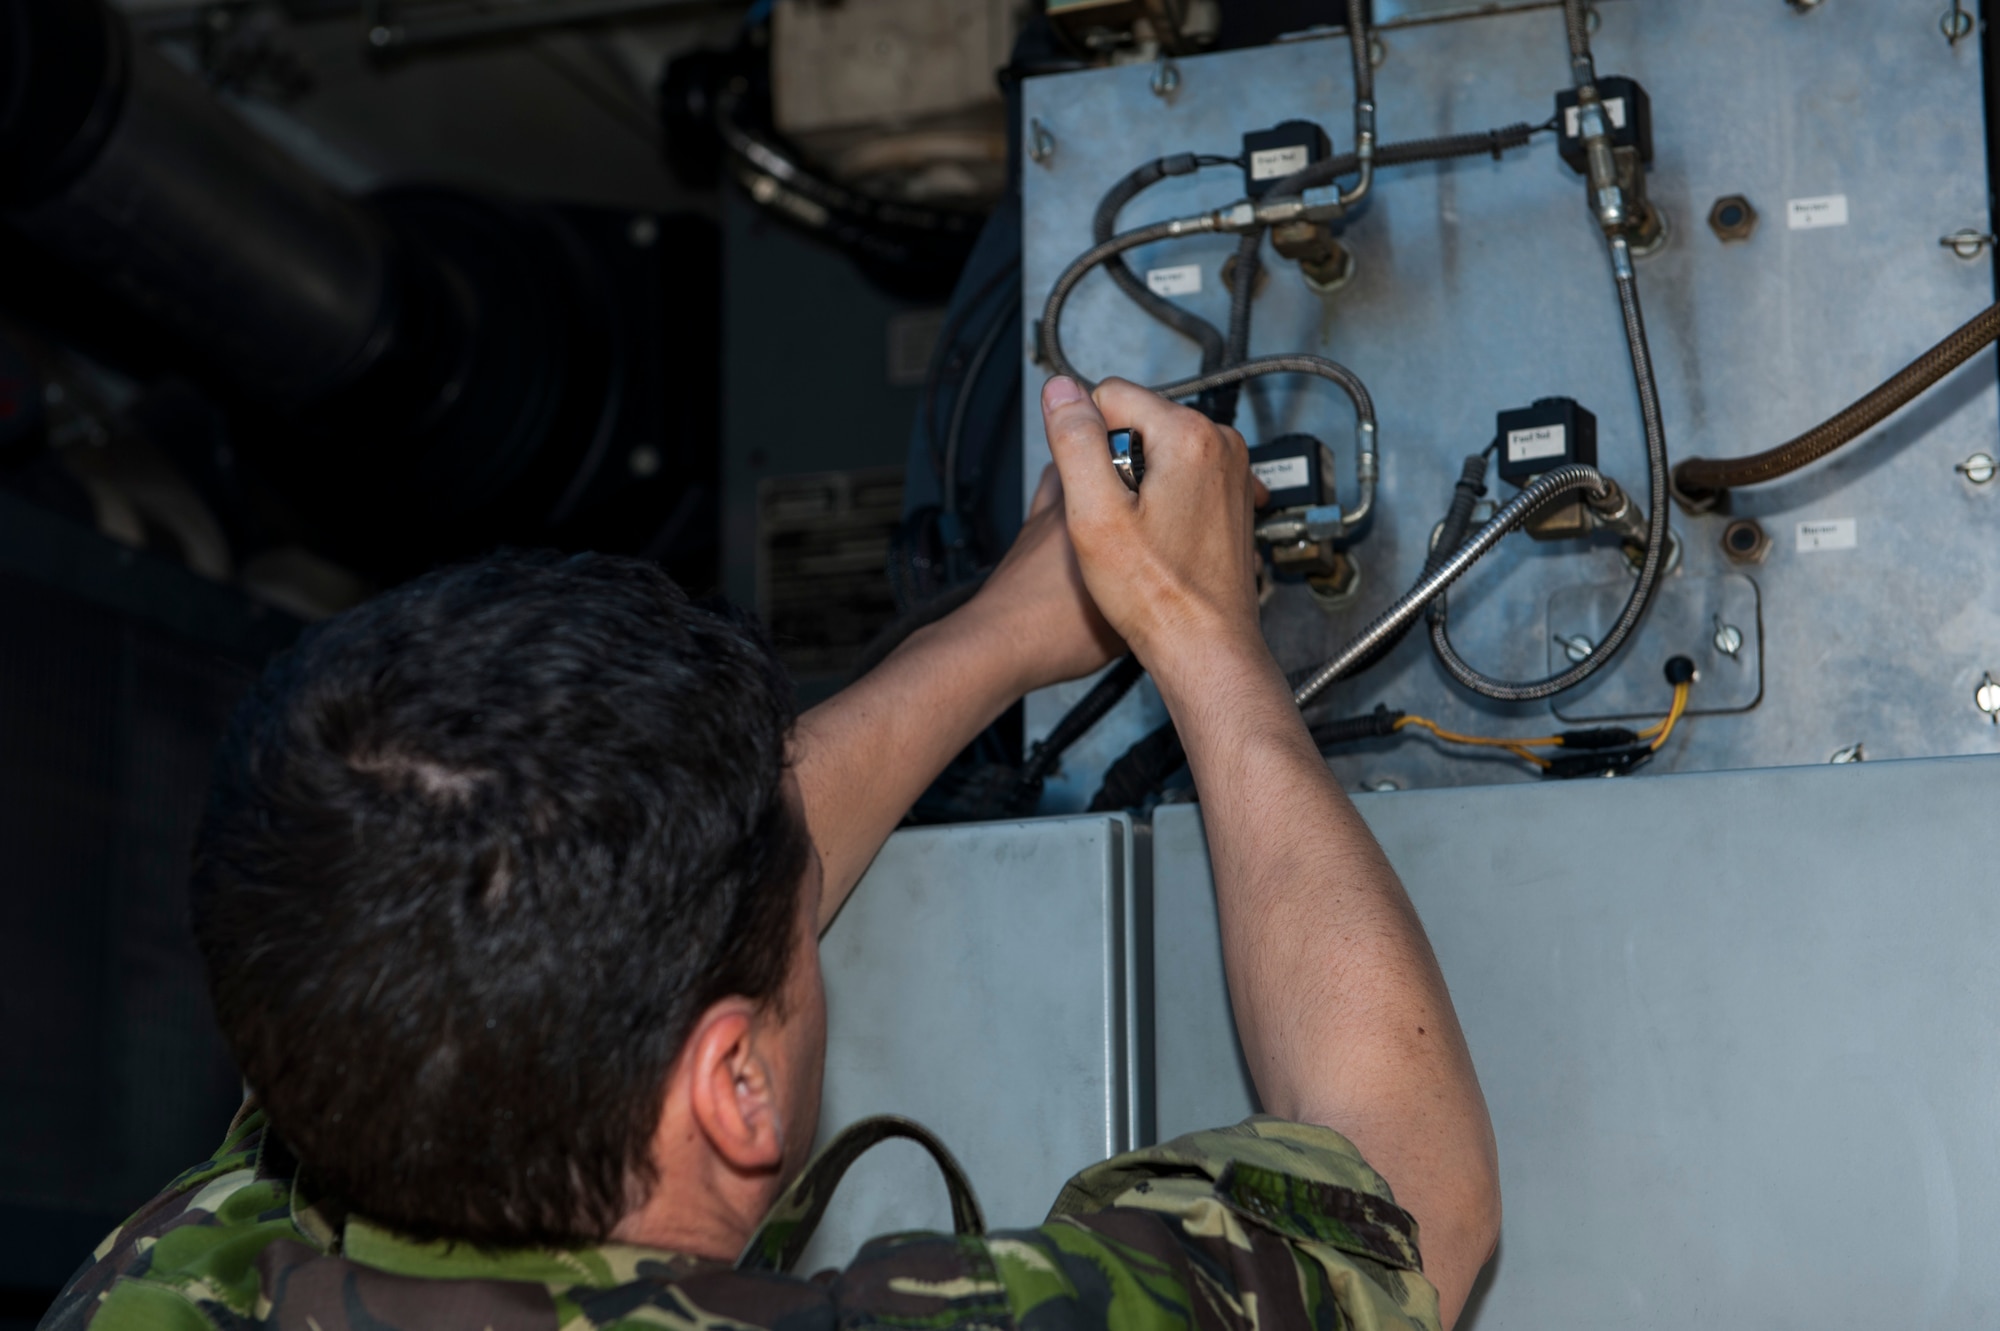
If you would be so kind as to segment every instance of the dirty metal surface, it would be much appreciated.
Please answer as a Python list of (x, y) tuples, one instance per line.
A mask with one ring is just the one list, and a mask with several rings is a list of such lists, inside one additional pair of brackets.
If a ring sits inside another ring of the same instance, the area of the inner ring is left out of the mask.
[[(1651, 94), (1657, 151), (1649, 189), (1670, 220), (1670, 243), (1638, 267), (1672, 457), (1743, 455), (1789, 438), (1859, 397), (1993, 299), (1993, 266), (1939, 246), (1942, 235), (1989, 226), (1978, 43), (1946, 44), (1933, 0), (1824, 5), (1803, 14), (1776, 0), (1603, 4), (1598, 69), (1639, 79)], [(1290, 586), (1265, 608), (1265, 632), (1287, 669), (1324, 660), (1413, 582), (1464, 455), (1491, 440), (1496, 412), (1562, 393), (1598, 414), (1603, 468), (1642, 492), (1644, 448), (1605, 250), (1587, 213), (1583, 187), (1545, 134), (1500, 162), (1484, 158), (1387, 170), (1342, 235), (1359, 263), (1353, 284), (1322, 299), (1266, 247), (1270, 278), (1256, 304), (1252, 353), (1313, 350), (1351, 366), (1369, 386), (1381, 415), (1382, 489), (1376, 520), (1354, 548), (1362, 583), (1352, 603), (1332, 616)], [(1990, 350), (1866, 439), (1786, 481), (1736, 494), (1733, 516), (1758, 516), (1775, 540), (1763, 564), (1738, 568), (1718, 543), (1729, 515), (1673, 515), (1686, 555), (1667, 587), (1736, 575), (1752, 581), (1761, 612), (1759, 701), (1739, 712), (1702, 697), (1650, 773), (1812, 764), (1859, 740), (1871, 758), (1996, 752), (2000, 731), (1972, 702), (1983, 673), (2000, 667), (2000, 481), (1979, 485), (1953, 468), (1994, 445), (2000, 422)], [(1348, 50), (1338, 36), (1182, 60), (1174, 97), (1156, 96), (1145, 65), (1033, 79), (1023, 113), (1047, 129), (1055, 151), (1025, 168), (1025, 339), (1053, 279), (1089, 242), (1089, 217), (1106, 187), (1140, 161), (1178, 151), (1236, 154), (1241, 133), (1303, 116), (1350, 145)], [(1560, 13), (1536, 7), (1386, 30), (1376, 92), (1385, 142), (1548, 119), (1568, 70)], [(1509, 539), (1452, 594), (1453, 640), (1486, 673), (1527, 680), (1550, 668), (1550, 621), (1567, 598), (1626, 576), (1614, 548)], [(1371, 673), (1330, 690), (1323, 714), (1356, 714), (1383, 702), (1470, 732), (1530, 734), (1551, 723), (1551, 705), (1504, 706), (1461, 692), (1442, 674), (1419, 631)], [(1193, 371), (1194, 347), (1142, 315), (1098, 274), (1068, 304), (1064, 343), (1084, 374), (1161, 382)], [(1345, 782), (1425, 787), (1532, 780), (1521, 766), (1412, 740), (1364, 745), (1331, 759)], [(1248, 394), (1239, 424), (1252, 441), (1303, 428), (1328, 441), (1352, 498), (1352, 410), (1317, 380), (1270, 379)], [(1044, 809), (1081, 808), (1108, 762), (1164, 716), (1144, 686), (1071, 753)], [(1642, 634), (1591, 695), (1558, 702), (1562, 715), (1594, 715), (1592, 697), (1655, 691), (1665, 653), (1705, 654), (1713, 628), (1698, 616), (1699, 642)], [(1160, 244), (1132, 255), (1135, 270), (1196, 266), (1201, 290), (1178, 298), (1219, 325), (1227, 316), (1220, 268), (1236, 239), (1210, 236)], [(1128, 227), (1239, 198), (1242, 175), (1225, 167), (1162, 182), (1125, 210)], [(1725, 244), (1707, 224), (1716, 200), (1740, 193), (1759, 214), (1750, 238)], [(1046, 371), (1028, 362), (1024, 498), (1047, 458), (1034, 395)], [(1029, 737), (1045, 733), (1082, 684), (1030, 699)]]

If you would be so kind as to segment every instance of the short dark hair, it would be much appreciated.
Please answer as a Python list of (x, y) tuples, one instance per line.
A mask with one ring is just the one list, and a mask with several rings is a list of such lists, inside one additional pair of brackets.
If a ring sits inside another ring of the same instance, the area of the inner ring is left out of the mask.
[(694, 602), (653, 565), (617, 557), (506, 553), (423, 577), (314, 628), (272, 665), (232, 719), (195, 847), (192, 913), (221, 1027), (251, 1088), (313, 1185), (362, 1214), (415, 1236), (494, 1245), (601, 1241), (656, 1183), (651, 1151), (668, 1071), (701, 1010), (728, 994), (776, 1002), (796, 944), (798, 897), (810, 844), (783, 786), (793, 702), (790, 683), (760, 633), (732, 612)]

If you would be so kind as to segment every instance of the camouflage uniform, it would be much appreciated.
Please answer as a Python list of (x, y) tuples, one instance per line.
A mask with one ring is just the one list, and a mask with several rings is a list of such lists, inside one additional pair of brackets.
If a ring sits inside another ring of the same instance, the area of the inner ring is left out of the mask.
[[(225, 1331), (252, 1326), (318, 1331), (836, 1331), (878, 1326), (910, 1331), (1152, 1331), (1193, 1326), (1221, 1331), (1437, 1331), (1437, 1295), (1421, 1273), (1414, 1223), (1349, 1143), (1333, 1131), (1262, 1118), (1117, 1157), (1073, 1178), (1040, 1228), (980, 1235), (902, 1234), (873, 1240), (846, 1269), (807, 1280), (770, 1270), (798, 1252), (827, 1198), (809, 1169), (737, 1265), (625, 1245), (499, 1251), (407, 1240), (314, 1196), (289, 1156), (253, 1111), (234, 1127), (215, 1159), (193, 1168), (103, 1242), (41, 1323), (45, 1331)], [(954, 1213), (961, 1228), (978, 1229), (977, 1206), (954, 1185)]]

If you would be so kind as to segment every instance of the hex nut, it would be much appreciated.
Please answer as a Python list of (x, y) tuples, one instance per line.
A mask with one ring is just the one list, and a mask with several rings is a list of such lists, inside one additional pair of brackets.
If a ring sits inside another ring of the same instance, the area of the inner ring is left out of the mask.
[(1718, 198), (1712, 206), (1708, 219), (1709, 226), (1720, 241), (1728, 243), (1748, 240), (1755, 230), (1759, 215), (1745, 196), (1738, 194)]
[(1720, 542), (1723, 553), (1730, 562), (1740, 565), (1762, 564), (1771, 551), (1773, 543), (1767, 531), (1754, 519), (1743, 518), (1733, 521), (1724, 528)]

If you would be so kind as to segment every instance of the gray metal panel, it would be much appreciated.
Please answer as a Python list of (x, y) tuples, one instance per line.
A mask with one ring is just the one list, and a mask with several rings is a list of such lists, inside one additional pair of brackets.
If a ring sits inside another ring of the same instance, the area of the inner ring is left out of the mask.
[[(1598, 68), (1639, 78), (1652, 94), (1658, 151), (1650, 188), (1674, 227), (1669, 247), (1639, 267), (1673, 455), (1737, 456), (1788, 438), (1856, 398), (1992, 299), (1992, 264), (1957, 259), (1937, 238), (1989, 217), (1978, 44), (1946, 45), (1935, 0), (1829, 3), (1803, 15), (1777, 0), (1604, 4)], [(1496, 411), (1556, 392), (1576, 396), (1599, 415), (1603, 464), (1629, 487), (1643, 487), (1643, 449), (1608, 267), (1579, 183), (1544, 136), (1506, 159), (1389, 169), (1344, 235), (1359, 261), (1355, 283), (1322, 302), (1281, 259), (1256, 307), (1253, 351), (1318, 350), (1350, 365), (1370, 387), (1380, 411), (1384, 474), (1375, 529), (1357, 547), (1363, 587), (1351, 609), (1331, 619), (1290, 587), (1265, 610), (1265, 630), (1288, 668), (1324, 659), (1413, 581), (1464, 454), (1490, 439)], [(1983, 670), (2000, 670), (2000, 483), (1975, 488), (1952, 469), (1974, 451), (1993, 452), (2000, 418), (1990, 351), (1870, 439), (1794, 480), (1737, 495), (1736, 514), (1761, 517), (1778, 546), (1752, 574), (1762, 595), (1764, 698), (1743, 715), (1698, 717), (1659, 758), (1661, 771), (1818, 763), (1858, 739), (1880, 758), (1995, 751), (2000, 736), (1971, 703)], [(1240, 132), (1304, 115), (1350, 140), (1348, 52), (1339, 38), (1183, 59), (1173, 100), (1153, 95), (1148, 65), (1031, 79), (1024, 109), (1055, 137), (1054, 155), (1024, 168), (1026, 307), (1036, 315), (1053, 279), (1088, 243), (1091, 212), (1107, 186), (1139, 162), (1170, 151), (1238, 152)], [(1388, 30), (1377, 85), (1383, 137), (1391, 141), (1547, 118), (1568, 71), (1560, 15), (1544, 7)], [(1546, 671), (1551, 595), (1625, 577), (1617, 552), (1512, 539), (1452, 597), (1454, 635), (1469, 661), (1523, 679)], [(1069, 304), (1064, 341), (1084, 373), (1159, 382), (1193, 372), (1193, 347), (1142, 316), (1102, 276), (1091, 276)], [(1548, 707), (1510, 709), (1465, 696), (1444, 680), (1419, 632), (1367, 677), (1331, 691), (1329, 709), (1357, 713), (1383, 701), (1466, 731), (1547, 726)], [(1428, 786), (1527, 780), (1518, 763), (1467, 759), (1421, 740), (1335, 759), (1343, 778)], [(1246, 434), (1306, 428), (1333, 443), (1351, 495), (1351, 409), (1323, 384), (1272, 379), (1245, 407)], [(1138, 693), (1069, 756), (1045, 808), (1081, 808), (1107, 760), (1160, 718), (1156, 698)], [(1224, 168), (1162, 182), (1126, 211), (1133, 225), (1230, 201), (1241, 175)], [(1218, 323), (1227, 312), (1218, 268), (1236, 240), (1209, 236), (1139, 250), (1134, 267), (1200, 264), (1204, 289), (1186, 303)], [(1674, 515), (1687, 546), (1680, 582), (1737, 572), (1718, 548), (1724, 518)], [(1751, 240), (1724, 246), (1705, 225), (1712, 200), (1740, 191), (1762, 214)], [(1047, 459), (1034, 396), (1044, 373), (1030, 363), (1024, 386), (1024, 494)], [(1846, 227), (1790, 229), (1788, 200), (1835, 194), (1850, 201)], [(1856, 549), (1802, 553), (1798, 521), (1854, 518)], [(1031, 698), (1029, 732), (1043, 734), (1078, 688)], [(1633, 650), (1616, 668), (1650, 689), (1663, 663)]]
[[(886, 1112), (916, 1119), (943, 1136), (966, 1168), (993, 1226), (1038, 1225), (1071, 1173), (1131, 1146), (1150, 1126), (1145, 1063), (1149, 1018), (1143, 999), (1148, 960), (1143, 832), (1124, 815), (906, 830), (891, 838), (820, 945), (829, 1005), (829, 1040), (821, 1141), (859, 1117)], [(919, 1147), (896, 1141), (872, 1151), (848, 1177), (801, 1267), (806, 1270), (844, 1264), (865, 1239), (890, 1231), (951, 1227), (943, 1185)]]
[[(1455, 998), (1496, 1124), (1506, 1218), (1500, 1256), (1475, 1322), (1480, 1331), (1597, 1326), (1662, 1327), (1993, 1326), (2000, 1317), (2000, 1043), (2000, 891), (2000, 758), (1963, 758), (1537, 786), (1394, 793), (1356, 799), (1417, 903)], [(1237, 1118), (1248, 1105), (1229, 1028), (1198, 808), (1163, 808), (1155, 818), (1160, 1133)]]

